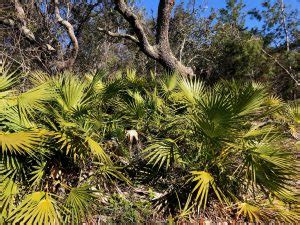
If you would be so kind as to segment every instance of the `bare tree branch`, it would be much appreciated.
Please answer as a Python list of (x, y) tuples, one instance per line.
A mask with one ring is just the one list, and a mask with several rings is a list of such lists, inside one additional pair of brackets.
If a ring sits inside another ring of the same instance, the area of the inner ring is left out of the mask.
[(183, 42), (182, 42), (179, 54), (179, 61), (182, 62), (182, 60), (183, 52), (186, 40), (186, 36), (183, 40)]
[(300, 86), (300, 81), (298, 81), (293, 73), (291, 72), (286, 68), (274, 57), (263, 49), (262, 48), (262, 52), (272, 59), (273, 59), (275, 63), (287, 73), (295, 82), (297, 86)]
[(116, 33), (106, 30), (102, 28), (97, 28), (99, 31), (104, 33), (112, 37), (122, 38), (127, 39), (136, 43), (139, 44), (139, 40), (135, 37), (131, 35), (128, 34)]
[(6, 18), (0, 18), (0, 24), (2, 24), (6, 26), (11, 27), (13, 28), (16, 24), (14, 20)]
[(134, 36), (122, 35), (107, 31), (106, 30), (106, 34), (113, 34), (110, 36), (118, 37), (122, 37), (134, 41), (146, 55), (155, 60), (165, 67), (167, 69), (172, 71), (176, 71), (184, 75), (195, 75), (192, 69), (183, 65), (180, 60), (176, 59), (170, 47), (169, 38), (169, 26), (171, 14), (174, 4), (174, 0), (160, 0), (158, 10), (157, 22), (156, 39), (156, 45), (151, 45), (148, 38), (143, 24), (141, 20), (129, 7), (124, 0), (114, 0), (115, 5), (115, 9), (127, 20), (135, 32), (136, 38)]
[(284, 1), (282, 0), (280, 0), (281, 15), (282, 19), (282, 24), (284, 29), (286, 42), (286, 49), (288, 53), (290, 50), (290, 40), (288, 31), (288, 27), (286, 21), (286, 15)]
[(35, 42), (36, 40), (36, 39), (33, 33), (27, 26), (26, 16), (22, 6), (19, 1), (20, 0), (14, 0), (15, 7), (16, 11), (16, 15), (17, 19), (21, 22), (21, 24), (19, 28), (20, 30), (29, 41)]
[(79, 46), (78, 41), (75, 35), (74, 29), (71, 23), (61, 17), (59, 7), (59, 0), (54, 0), (55, 14), (57, 21), (60, 24), (65, 28), (73, 44), (73, 46), (72, 57), (71, 57), (67, 60), (62, 62), (58, 62), (57, 64), (57, 68), (58, 70), (62, 70), (68, 68), (70, 68), (74, 63), (77, 57), (79, 49)]
[(139, 42), (136, 42), (140, 48), (145, 54), (154, 59), (158, 57), (157, 49), (151, 45), (149, 41), (144, 28), (142, 22), (127, 5), (124, 0), (114, 0), (115, 4), (115, 8), (130, 24), (134, 29), (136, 35)]

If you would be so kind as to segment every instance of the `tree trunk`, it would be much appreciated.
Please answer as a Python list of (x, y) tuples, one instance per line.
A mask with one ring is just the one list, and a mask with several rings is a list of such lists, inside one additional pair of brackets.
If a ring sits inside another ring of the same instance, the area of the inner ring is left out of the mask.
[(174, 4), (174, 0), (160, 0), (158, 8), (157, 24), (156, 35), (156, 41), (155, 45), (151, 45), (145, 31), (143, 23), (139, 17), (131, 10), (124, 0), (114, 0), (116, 10), (127, 20), (133, 29), (136, 36), (137, 37), (127, 34), (110, 32), (98, 27), (98, 30), (105, 33), (110, 36), (115, 37), (124, 38), (133, 42), (139, 46), (140, 50), (144, 53), (149, 57), (155, 60), (161, 64), (167, 71), (176, 72), (180, 73), (184, 76), (194, 76), (193, 69), (182, 64), (182, 62), (175, 57), (170, 47), (169, 36), (169, 27), (171, 14)]

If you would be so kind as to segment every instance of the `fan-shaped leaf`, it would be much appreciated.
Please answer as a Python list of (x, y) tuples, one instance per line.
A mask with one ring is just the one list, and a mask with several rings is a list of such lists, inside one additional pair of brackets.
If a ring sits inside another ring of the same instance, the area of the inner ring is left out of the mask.
[(199, 199), (198, 207), (201, 208), (203, 205), (204, 210), (205, 210), (207, 202), (209, 190), (211, 187), (214, 191), (214, 192), (218, 198), (221, 202), (223, 201), (221, 197), (222, 193), (216, 185), (216, 184), (213, 177), (210, 173), (203, 171), (191, 171), (192, 177), (193, 175), (192, 182), (196, 182), (196, 184), (193, 190), (193, 192), (196, 192), (196, 201)]
[(2, 154), (30, 154), (30, 155), (34, 154), (34, 152), (38, 151), (37, 146), (42, 143), (44, 136), (45, 133), (40, 131), (19, 131), (21, 132), (9, 133), (0, 132), (0, 142), (2, 150)]
[(82, 186), (71, 188), (65, 204), (67, 209), (69, 209), (69, 213), (67, 214), (66, 221), (70, 222), (73, 224), (81, 224), (83, 221), (83, 219), (88, 217), (92, 212), (93, 205), (95, 204), (96, 198), (95, 191), (92, 191), (90, 186), (86, 185), (82, 185)]
[(25, 199), (21, 203), (18, 207), (13, 210), (8, 217), (8, 222), (26, 224), (37, 224), (42, 225), (47, 224), (51, 224), (55, 225), (60, 224), (60, 221), (62, 221), (58, 207), (57, 203), (48, 193), (42, 192), (34, 192), (34, 193), (27, 195)]

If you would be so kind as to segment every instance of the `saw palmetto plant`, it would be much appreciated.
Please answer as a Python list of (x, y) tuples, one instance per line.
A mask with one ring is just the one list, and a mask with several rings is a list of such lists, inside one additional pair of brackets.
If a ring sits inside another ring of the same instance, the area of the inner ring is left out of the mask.
[[(107, 196), (122, 192), (125, 197), (128, 190), (140, 185), (146, 186), (162, 193), (150, 201), (157, 213), (168, 215), (172, 214), (175, 218), (190, 218), (197, 215), (210, 216), (210, 212), (225, 209), (231, 219), (255, 222), (272, 220), (293, 222), (299, 220), (299, 212), (295, 184), (297, 165), (293, 152), (283, 145), (291, 133), (281, 131), (290, 129), (278, 117), (284, 111), (289, 111), (286, 120), (292, 121), (289, 126), (296, 129), (298, 113), (294, 106), (287, 107), (281, 100), (272, 105), (266, 87), (257, 83), (222, 82), (209, 86), (199, 80), (180, 77), (176, 74), (159, 77), (152, 76), (148, 77), (138, 75), (133, 69), (124, 74), (120, 74), (113, 79), (102, 72), (79, 77), (74, 74), (66, 73), (51, 77), (39, 72), (26, 75), (26, 88), (21, 80), (25, 78), (9, 69), (1, 68), (0, 85), (0, 142), (1, 150), (0, 165), (1, 169), (0, 198), (0, 223), (54, 224), (80, 224), (86, 221), (92, 221), (103, 212), (108, 203)], [(137, 130), (139, 138), (132, 143), (126, 139), (126, 130)]]

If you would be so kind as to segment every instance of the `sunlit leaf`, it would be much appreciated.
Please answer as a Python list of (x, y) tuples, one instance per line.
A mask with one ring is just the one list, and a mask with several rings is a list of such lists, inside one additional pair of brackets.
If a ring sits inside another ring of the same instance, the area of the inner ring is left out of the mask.
[(42, 225), (47, 224), (54, 224), (52, 225), (60, 224), (60, 221), (62, 221), (58, 207), (57, 203), (54, 198), (51, 197), (48, 193), (42, 192), (34, 192), (34, 193), (27, 195), (20, 205), (13, 210), (9, 215), (7, 220), (13, 223), (34, 224), (38, 224)]

